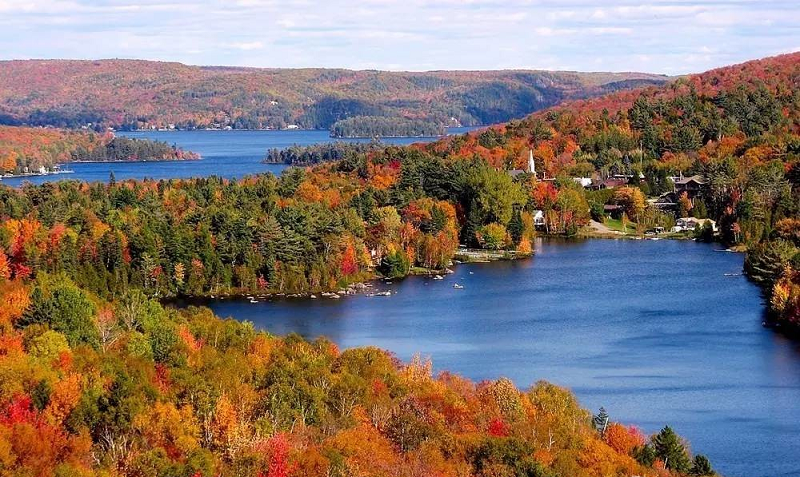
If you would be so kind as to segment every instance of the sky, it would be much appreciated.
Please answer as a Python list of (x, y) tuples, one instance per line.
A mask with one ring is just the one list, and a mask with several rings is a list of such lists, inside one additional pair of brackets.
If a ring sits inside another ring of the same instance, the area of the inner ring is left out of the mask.
[(391, 70), (490, 69), (540, 69), (594, 71), (639, 71), (674, 75), (696, 72), (757, 58), (800, 50), (800, 0), (739, 1), (731, 0), (680, 1), (498, 0), (322, 0), (0, 0), (0, 59), (60, 58), (77, 59), (125, 58), (173, 61), (196, 65), (228, 65), (262, 67), (332, 67)]

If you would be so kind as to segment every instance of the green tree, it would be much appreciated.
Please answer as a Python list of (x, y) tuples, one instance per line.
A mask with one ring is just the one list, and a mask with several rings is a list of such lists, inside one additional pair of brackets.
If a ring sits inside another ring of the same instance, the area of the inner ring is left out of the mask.
[(401, 249), (387, 254), (382, 259), (378, 269), (384, 276), (391, 278), (398, 278), (406, 276), (408, 274), (410, 267), (410, 262), (408, 257)]
[(498, 250), (504, 247), (507, 242), (507, 232), (505, 227), (498, 223), (491, 223), (481, 228), (478, 234), (478, 240), (482, 247), (493, 250)]
[(507, 224), (512, 216), (514, 206), (524, 204), (526, 196), (521, 186), (513, 180), (511, 176), (504, 171), (493, 169), (484, 165), (474, 171), (468, 180), (474, 196), (479, 207), (484, 211), (487, 218), (490, 222), (496, 222), (502, 225)]
[[(96, 307), (87, 294), (64, 277), (55, 277), (39, 282), (31, 296), (31, 305), (23, 317), (18, 323), (19, 327), (37, 323), (47, 325), (52, 329), (61, 333), (65, 336), (70, 346), (87, 345), (95, 348), (99, 347), (99, 333), (94, 321), (96, 313)], [(53, 284), (58, 279), (58, 284)]]
[(686, 448), (680, 437), (667, 425), (656, 435), (652, 439), (652, 443), (656, 457), (664, 461), (667, 468), (673, 470), (684, 473), (688, 472), (691, 468), (691, 462)]
[(699, 454), (694, 457), (690, 474), (696, 476), (710, 476), (715, 475), (715, 473), (708, 458), (703, 455)]
[(511, 238), (512, 242), (515, 247), (519, 244), (522, 238), (524, 231), (524, 225), (519, 208), (515, 208), (511, 219), (508, 224), (507, 228)]

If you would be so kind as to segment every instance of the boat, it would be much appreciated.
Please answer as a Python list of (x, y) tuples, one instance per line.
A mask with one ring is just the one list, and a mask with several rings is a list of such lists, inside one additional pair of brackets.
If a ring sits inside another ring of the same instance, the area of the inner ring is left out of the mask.
[(254, 298), (250, 298), (249, 301), (251, 303), (256, 303), (260, 302), (258, 300)]
[(433, 278), (433, 280), (442, 280), (445, 278), (440, 275), (435, 275)]
[(387, 290), (388, 291), (369, 293), (364, 296), (370, 297), (387, 296), (391, 296), (392, 294), (392, 292)]
[(456, 282), (453, 286), (454, 289), (464, 289), (464, 286), (457, 283)]

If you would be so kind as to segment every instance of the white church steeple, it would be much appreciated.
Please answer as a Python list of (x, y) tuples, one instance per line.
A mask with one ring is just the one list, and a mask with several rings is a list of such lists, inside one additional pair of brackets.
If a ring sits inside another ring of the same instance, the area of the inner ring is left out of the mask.
[(536, 176), (535, 164), (533, 155), (532, 150), (529, 150), (528, 168), (528, 172)]

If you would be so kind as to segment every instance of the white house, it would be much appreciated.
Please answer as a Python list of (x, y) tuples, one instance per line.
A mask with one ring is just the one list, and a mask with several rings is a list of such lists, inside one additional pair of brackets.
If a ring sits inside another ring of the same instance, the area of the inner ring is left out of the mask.
[(677, 219), (676, 224), (672, 229), (673, 232), (695, 231), (698, 228), (704, 227), (707, 222), (711, 225), (713, 232), (717, 232), (717, 226), (714, 220), (708, 219), (700, 219), (692, 217), (685, 217)]
[(544, 214), (542, 210), (534, 210), (533, 213), (533, 218), (534, 226), (537, 227), (544, 227), (545, 225), (545, 221)]
[(577, 183), (581, 185), (582, 187), (587, 188), (591, 187), (591, 186), (593, 182), (592, 178), (588, 177), (573, 177), (572, 180)]

